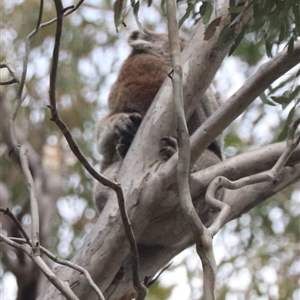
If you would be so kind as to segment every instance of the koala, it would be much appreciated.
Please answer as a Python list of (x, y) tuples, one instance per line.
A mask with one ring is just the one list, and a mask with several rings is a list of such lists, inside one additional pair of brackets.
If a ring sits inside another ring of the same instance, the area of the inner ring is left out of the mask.
[[(157, 34), (150, 32), (143, 33), (138, 31), (133, 31), (129, 38), (128, 43), (132, 50), (130, 54), (123, 64), (120, 70), (116, 81), (113, 85), (109, 94), (108, 103), (109, 114), (98, 123), (97, 130), (98, 150), (103, 157), (101, 168), (102, 172), (125, 155), (137, 130), (143, 118), (171, 68), (168, 37), (166, 34)], [(182, 39), (181, 43), (182, 49), (185, 43)]]
[[(162, 84), (171, 70), (171, 63), (169, 49), (168, 34), (158, 34), (147, 31), (143, 33), (139, 31), (133, 31), (128, 39), (128, 44), (132, 49), (130, 54), (122, 65), (117, 78), (111, 89), (108, 99), (108, 104), (109, 114), (99, 121), (96, 131), (97, 137), (97, 148), (102, 157), (100, 168), (101, 173), (108, 177), (113, 178), (117, 175), (123, 160), (129, 148), (141, 122)], [(107, 201), (109, 189), (98, 182), (95, 188), (95, 203), (100, 213)], [(161, 155), (166, 159), (170, 157), (176, 150), (176, 144), (173, 139), (166, 138), (162, 145)], [(201, 122), (197, 108), (188, 125), (191, 134), (198, 128)], [(214, 142), (209, 148), (221, 159), (220, 147)], [(181, 38), (180, 42), (181, 50), (184, 48), (185, 40)]]
[[(100, 171), (110, 178), (114, 178), (117, 174), (124, 158), (142, 120), (161, 86), (171, 69), (168, 35), (164, 34), (158, 34), (146, 31), (143, 33), (139, 31), (133, 31), (128, 39), (128, 43), (132, 50), (130, 54), (123, 64), (120, 70), (117, 78), (111, 89), (108, 99), (109, 114), (99, 121), (96, 131), (97, 139), (97, 147), (99, 152), (102, 156)], [(107, 196), (107, 190), (102, 184), (97, 184), (95, 191), (95, 201), (99, 211), (101, 211), (105, 203)], [(181, 39), (181, 48), (183, 49), (185, 41)]]

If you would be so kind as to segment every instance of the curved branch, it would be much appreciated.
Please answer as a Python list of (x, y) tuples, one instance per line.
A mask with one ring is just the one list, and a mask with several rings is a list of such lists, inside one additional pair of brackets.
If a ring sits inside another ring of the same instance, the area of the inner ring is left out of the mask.
[[(278, 174), (283, 168), (286, 163), (299, 143), (300, 135), (297, 136), (296, 133), (297, 128), (300, 122), (300, 114), (293, 121), (290, 126), (288, 131), (288, 135), (285, 149), (275, 164), (271, 169), (266, 171), (262, 173), (257, 173), (247, 177), (243, 177), (235, 181), (232, 181), (223, 176), (216, 177), (210, 184), (207, 190), (206, 195), (206, 202), (212, 207), (221, 210), (215, 221), (213, 223), (209, 228), (210, 231), (213, 236), (220, 230), (225, 223), (227, 218), (230, 213), (230, 206), (222, 201), (215, 198), (216, 191), (220, 188), (224, 188), (228, 189), (233, 190), (239, 189), (245, 186), (256, 184), (256, 183), (271, 182), (275, 183), (277, 179)], [(240, 198), (243, 198), (242, 193)]]
[[(291, 167), (285, 167), (278, 175), (276, 183), (271, 182), (259, 183), (250, 186), (246, 186), (238, 190), (234, 190), (226, 191), (225, 196), (224, 202), (230, 205), (231, 209), (230, 213), (226, 219), (226, 223), (241, 216), (242, 214), (247, 212), (256, 206), (290, 185), (300, 180), (300, 164), (295, 165), (297, 166)], [(241, 195), (243, 195), (243, 201), (241, 201)]]
[[(218, 176), (224, 176), (231, 180), (237, 180), (237, 179), (255, 174), (268, 170), (273, 166), (285, 150), (286, 146), (286, 142), (280, 142), (269, 145), (241, 154), (200, 171), (196, 172), (191, 175), (191, 189), (192, 197), (203, 195), (211, 181)], [(292, 166), (300, 163), (300, 145), (294, 151), (286, 164), (288, 166)]]

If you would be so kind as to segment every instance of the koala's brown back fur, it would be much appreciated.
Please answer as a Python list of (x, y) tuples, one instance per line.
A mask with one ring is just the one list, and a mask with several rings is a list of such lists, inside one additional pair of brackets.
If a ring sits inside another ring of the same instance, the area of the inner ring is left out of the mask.
[(147, 32), (144, 34), (138, 31), (134, 31), (128, 39), (128, 43), (132, 48), (132, 52), (125, 61), (122, 66), (117, 79), (112, 88), (109, 96), (108, 103), (110, 114), (121, 112), (131, 113), (132, 112), (137, 112), (144, 116), (171, 68), (170, 60), (168, 36), (165, 34), (156, 34), (151, 32)]

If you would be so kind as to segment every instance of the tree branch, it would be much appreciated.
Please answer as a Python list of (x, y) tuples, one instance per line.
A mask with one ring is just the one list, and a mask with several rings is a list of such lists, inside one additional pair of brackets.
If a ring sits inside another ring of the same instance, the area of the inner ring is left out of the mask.
[[(276, 162), (285, 150), (286, 146), (286, 142), (280, 142), (264, 146), (259, 149), (244, 153), (241, 154), (200, 171), (193, 173), (190, 180), (192, 197), (196, 197), (196, 195), (203, 195), (211, 181), (218, 176), (224, 176), (231, 180), (236, 180), (240, 178), (263, 172), (271, 168)], [(300, 146), (298, 146), (293, 153), (287, 163), (288, 166), (292, 166), (300, 163)]]
[[(230, 205), (231, 209), (229, 216), (227, 218), (226, 222), (228, 222), (239, 217), (243, 214), (249, 211), (253, 208), (280, 191), (294, 183), (299, 182), (300, 178), (300, 164), (295, 165), (297, 166), (291, 167), (286, 167), (281, 171), (277, 177), (276, 183), (272, 182), (259, 183), (241, 188), (240, 190), (231, 190), (226, 191), (224, 202), (228, 203)], [(245, 201), (241, 201), (241, 195), (243, 195)]]
[[(267, 87), (277, 79), (300, 62), (300, 40), (295, 44), (293, 53), (289, 53), (285, 50), (280, 54), (261, 66), (255, 74), (235, 93), (221, 106), (219, 110), (214, 113), (210, 118), (205, 121), (191, 137), (191, 164), (193, 164), (203, 152), (223, 130), (243, 112)], [(177, 159), (175, 156), (173, 160)]]
[(83, 273), (89, 284), (91, 286), (98, 296), (100, 300), (105, 300), (103, 293), (101, 291), (95, 283), (92, 278), (89, 272), (84, 268), (74, 263), (60, 258), (60, 257), (53, 255), (50, 251), (45, 248), (41, 246), (41, 251), (46, 255), (53, 261), (57, 262), (59, 264), (66, 266), (75, 270), (81, 273)]
[(183, 101), (182, 71), (180, 50), (177, 19), (176, 1), (170, 0), (167, 3), (168, 27), (171, 55), (171, 59), (173, 70), (171, 76), (173, 88), (174, 114), (175, 114), (179, 148), (178, 152), (177, 181), (179, 199), (184, 216), (193, 234), (196, 245), (197, 251), (202, 263), (204, 276), (204, 281), (203, 285), (204, 289), (204, 298), (207, 300), (215, 300), (215, 294), (216, 262), (213, 254), (212, 243), (212, 237), (211, 237), (201, 221), (197, 213), (193, 204), (189, 186), (190, 168), (190, 140), (185, 117)]

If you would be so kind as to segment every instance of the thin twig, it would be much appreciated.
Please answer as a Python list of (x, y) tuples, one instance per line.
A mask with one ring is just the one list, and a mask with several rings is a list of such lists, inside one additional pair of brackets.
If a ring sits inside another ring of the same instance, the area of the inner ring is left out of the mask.
[(117, 192), (119, 188), (118, 184), (114, 181), (105, 176), (101, 175), (93, 168), (85, 157), (72, 136), (66, 124), (59, 118), (56, 106), (56, 80), (58, 63), (59, 55), (60, 43), (62, 28), (63, 18), (62, 5), (60, 1), (55, 1), (56, 6), (57, 18), (56, 17), (57, 22), (55, 38), (55, 42), (53, 51), (51, 68), (50, 75), (49, 92), (50, 106), (49, 106), (52, 116), (51, 120), (55, 122), (65, 137), (72, 151), (81, 163), (90, 174), (97, 180), (104, 185), (109, 187), (113, 189)]
[(139, 255), (136, 241), (128, 215), (126, 210), (123, 192), (121, 188), (120, 188), (119, 192), (117, 192), (118, 203), (122, 220), (126, 235), (130, 245), (131, 256), (132, 270), (133, 284), (137, 294), (135, 299), (138, 300), (144, 300), (147, 294), (147, 289), (146, 285), (142, 282), (140, 278)]
[(28, 244), (31, 244), (30, 239), (23, 227), (19, 221), (14, 215), (8, 208), (6, 209), (4, 209), (0, 208), (0, 211), (9, 216), (16, 225), (17, 227), (20, 231)]
[(11, 79), (11, 80), (0, 82), (0, 85), (8, 85), (12, 84), (17, 83), (16, 79)]
[(0, 235), (0, 241), (2, 241), (13, 247), (22, 251), (26, 254), (37, 264), (40, 269), (51, 283), (69, 300), (79, 300), (79, 299), (73, 292), (70, 288), (67, 283), (59, 279), (42, 259), (39, 255), (35, 255), (32, 251), (32, 247), (29, 247), (25, 245), (20, 244), (1, 234)]
[(73, 269), (83, 274), (84, 274), (85, 277), (98, 296), (100, 300), (105, 300), (103, 293), (101, 291), (95, 283), (92, 278), (89, 272), (84, 268), (72, 262), (62, 259), (61, 258), (57, 256), (52, 254), (50, 251), (45, 248), (41, 246), (41, 251), (48, 257), (55, 262), (56, 262), (59, 264), (64, 265)]
[[(81, 5), (84, 1), (85, 0), (81, 0), (74, 6), (70, 6), (63, 9), (64, 17), (65, 17), (71, 14), (77, 10)], [(56, 22), (57, 20), (57, 18), (53, 18), (53, 19), (48, 21), (41, 24), (40, 23), (39, 29), (46, 27)]]
[(39, 243), (40, 245), (39, 236), (39, 222), (38, 205), (34, 181), (31, 174), (29, 167), (27, 155), (27, 150), (24, 145), (20, 145), (17, 138), (15, 125), (15, 121), (20, 107), (22, 102), (26, 98), (22, 96), (25, 85), (28, 64), (28, 60), (30, 52), (30, 48), (31, 39), (35, 36), (38, 31), (40, 23), (42, 18), (43, 10), (43, 0), (41, 0), (40, 5), (39, 14), (35, 30), (34, 30), (27, 36), (25, 44), (25, 54), (23, 60), (23, 68), (22, 72), (21, 79), (16, 79), (17, 77), (13, 69), (8, 65), (6, 65), (10, 73), (19, 83), (19, 87), (17, 93), (13, 110), (11, 114), (9, 122), (10, 128), (10, 133), (14, 151), (19, 154), (20, 159), (23, 171), (26, 178), (28, 184), (28, 188), (30, 192), (31, 216), (32, 220), (31, 233), (33, 244), (33, 249), (36, 255), (39, 255)]
[(14, 69), (10, 63), (6, 62), (4, 63), (0, 63), (0, 70), (1, 68), (5, 68), (9, 71), (10, 75), (14, 78), (12, 79), (15, 80), (15, 82), (19, 83), (19, 79)]
[[(100, 300), (105, 300), (103, 294), (93, 280), (90, 274), (87, 270), (80, 266), (72, 262), (65, 260), (61, 258), (56, 255), (52, 254), (49, 250), (42, 246), (40, 246), (40, 251), (44, 254), (50, 259), (55, 262), (59, 264), (64, 265), (77, 271), (81, 273), (85, 276), (87, 280), (98, 296)], [(27, 244), (31, 247), (31, 242), (32, 241), (21, 238), (9, 237), (10, 240), (19, 243), (23, 244)]]
[(71, 134), (70, 131), (66, 125), (59, 117), (56, 106), (56, 81), (58, 61), (62, 26), (63, 20), (62, 5), (60, 1), (56, 0), (57, 23), (54, 48), (52, 58), (52, 62), (50, 74), (50, 87), (49, 91), (50, 101), (50, 108), (52, 117), (51, 120), (55, 122), (65, 137), (72, 151), (79, 161), (92, 176), (102, 184), (111, 188), (114, 190), (117, 196), (120, 212), (126, 235), (130, 245), (132, 260), (133, 280), (134, 286), (138, 294), (136, 299), (140, 299), (141, 300), (145, 298), (147, 292), (146, 288), (140, 279), (139, 272), (139, 256), (135, 237), (125, 207), (125, 202), (123, 192), (121, 186), (116, 182), (98, 173), (90, 164), (78, 146)]
[(40, 244), (39, 233), (39, 216), (38, 203), (37, 196), (34, 179), (33, 179), (29, 166), (27, 154), (27, 147), (26, 149), (24, 145), (21, 145), (19, 151), (19, 155), (22, 168), (24, 174), (27, 182), (27, 187), (29, 191), (30, 195), (31, 216), (32, 220), (31, 229), (31, 238), (33, 242), (32, 246), (34, 251), (36, 255), (40, 255), (40, 251), (39, 248)]

